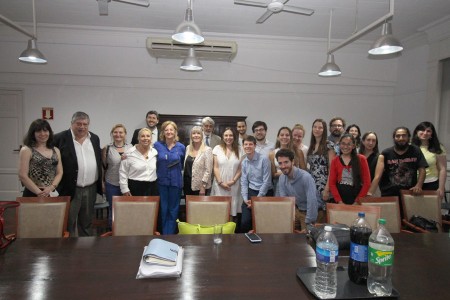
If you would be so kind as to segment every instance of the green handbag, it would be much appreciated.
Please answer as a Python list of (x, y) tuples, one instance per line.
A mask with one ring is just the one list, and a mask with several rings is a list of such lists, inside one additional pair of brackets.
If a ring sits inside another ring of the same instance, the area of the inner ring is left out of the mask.
[[(214, 225), (208, 225), (192, 224), (184, 222), (179, 222), (181, 221), (177, 220), (179, 232), (179, 234), (213, 234), (214, 232)], [(232, 222), (228, 222), (224, 224), (218, 224), (223, 226), (223, 234), (234, 234), (236, 226), (236, 223)]]

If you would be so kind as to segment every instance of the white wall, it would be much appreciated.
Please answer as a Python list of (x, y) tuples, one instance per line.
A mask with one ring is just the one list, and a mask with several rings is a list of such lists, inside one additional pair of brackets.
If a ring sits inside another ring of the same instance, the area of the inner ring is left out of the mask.
[[(203, 61), (204, 71), (197, 73), (189, 73), (178, 70), (181, 60), (157, 60), (149, 56), (145, 46), (145, 39), (149, 36), (169, 36), (170, 32), (164, 33), (139, 30), (45, 26), (39, 28), (39, 47), (49, 60), (47, 65), (39, 66), (20, 63), (17, 58), (26, 45), (26, 39), (16, 32), (3, 26), (0, 30), (0, 88), (24, 90), (24, 129), (32, 120), (41, 117), (41, 107), (55, 107), (55, 119), (52, 123), (53, 130), (58, 131), (68, 128), (72, 113), (80, 109), (91, 115), (91, 130), (99, 134), (103, 144), (109, 141), (109, 130), (114, 123), (122, 122), (131, 130), (144, 124), (145, 113), (152, 108), (163, 114), (247, 115), (250, 126), (256, 120), (265, 120), (269, 127), (268, 138), (273, 141), (279, 126), (301, 123), (309, 129), (313, 120), (317, 118), (328, 120), (334, 116), (342, 116), (349, 123), (358, 123), (363, 131), (374, 130), (379, 134), (382, 148), (391, 145), (391, 131), (400, 121), (415, 124), (424, 117), (420, 116), (425, 96), (426, 78), (419, 72), (426, 64), (428, 52), (426, 48), (406, 49), (401, 57), (381, 60), (367, 59), (368, 43), (356, 42), (336, 52), (336, 60), (343, 72), (343, 76), (336, 78), (319, 78), (316, 73), (325, 62), (326, 41), (272, 37), (230, 36), (206, 34), (206, 38), (238, 41), (238, 55), (231, 63)], [(405, 111), (404, 107), (412, 97), (414, 102)]]

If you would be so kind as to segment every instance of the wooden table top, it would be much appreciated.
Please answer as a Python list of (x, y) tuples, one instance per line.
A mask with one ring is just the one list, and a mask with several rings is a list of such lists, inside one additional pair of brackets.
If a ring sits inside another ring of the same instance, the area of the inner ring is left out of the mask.
[[(0, 257), (0, 299), (185, 299), (315, 299), (296, 276), (297, 268), (315, 266), (315, 253), (307, 243), (305, 235), (299, 234), (261, 234), (263, 242), (259, 244), (252, 244), (241, 234), (224, 235), (222, 245), (214, 245), (210, 235), (182, 235), (162, 236), (161, 238), (174, 242), (184, 247), (185, 251), (182, 276), (178, 278), (156, 279), (135, 279), (143, 249), (153, 237), (145, 236), (115, 237), (92, 237), (57, 239), (17, 239)], [(450, 264), (450, 239), (448, 234), (402, 234), (393, 235), (396, 242), (393, 283), (403, 299), (434, 299), (448, 299), (448, 275)], [(339, 265), (346, 266), (348, 258), (341, 255)]]

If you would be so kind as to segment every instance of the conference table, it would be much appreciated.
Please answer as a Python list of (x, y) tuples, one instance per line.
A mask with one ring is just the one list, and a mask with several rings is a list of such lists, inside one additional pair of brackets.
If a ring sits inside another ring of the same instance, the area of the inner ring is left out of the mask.
[[(144, 248), (154, 236), (100, 237), (93, 237), (50, 239), (17, 239), (0, 256), (0, 299), (206, 299), (315, 299), (297, 277), (296, 272), (299, 267), (312, 267), (316, 265), (314, 251), (303, 234), (260, 234), (263, 241), (258, 244), (251, 244), (243, 234), (224, 235), (222, 244), (214, 245), (211, 235), (170, 235), (159, 237), (178, 244), (184, 248), (183, 272), (180, 278), (157, 278), (135, 279)], [(436, 234), (410, 234), (402, 233), (393, 235), (395, 242), (395, 254), (393, 284), (400, 294), (400, 299), (449, 299), (450, 241), (448, 233)], [(339, 264), (345, 266), (348, 262), (348, 250), (347, 256), (343, 255), (339, 258)]]

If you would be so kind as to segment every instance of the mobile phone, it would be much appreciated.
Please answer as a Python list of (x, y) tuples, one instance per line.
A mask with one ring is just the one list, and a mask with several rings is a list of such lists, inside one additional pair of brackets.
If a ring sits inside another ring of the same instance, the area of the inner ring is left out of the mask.
[(249, 240), (250, 242), (255, 243), (260, 243), (262, 241), (261, 237), (254, 233), (245, 233), (245, 235)]

